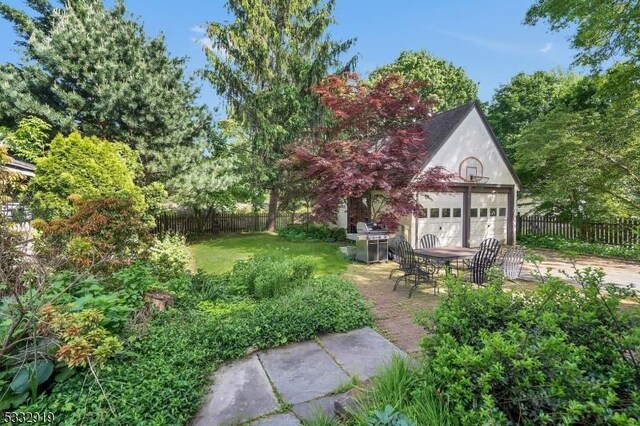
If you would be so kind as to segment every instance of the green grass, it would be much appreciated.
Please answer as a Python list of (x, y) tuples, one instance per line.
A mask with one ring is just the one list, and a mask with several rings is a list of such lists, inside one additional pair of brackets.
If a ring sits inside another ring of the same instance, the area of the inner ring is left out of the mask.
[(205, 238), (199, 238), (191, 242), (190, 246), (197, 268), (209, 273), (217, 274), (231, 270), (236, 261), (248, 258), (256, 254), (269, 253), (279, 249), (284, 249), (293, 256), (308, 256), (313, 262), (317, 275), (337, 274), (346, 270), (348, 262), (338, 254), (338, 247), (345, 243), (325, 243), (287, 242), (278, 236), (260, 233), (256, 234), (230, 235)]

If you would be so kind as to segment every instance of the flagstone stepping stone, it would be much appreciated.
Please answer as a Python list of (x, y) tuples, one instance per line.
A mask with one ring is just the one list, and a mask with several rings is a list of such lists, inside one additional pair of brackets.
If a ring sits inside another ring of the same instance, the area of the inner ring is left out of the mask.
[(348, 381), (349, 377), (316, 342), (308, 341), (270, 350), (259, 354), (260, 359), (270, 379), (285, 401), (291, 404), (296, 404), (327, 395), (333, 391), (342, 384)]
[(320, 410), (324, 411), (330, 418), (335, 417), (335, 402), (343, 398), (345, 393), (335, 394), (294, 405), (291, 410), (301, 419), (307, 419), (314, 416)]
[(192, 423), (197, 426), (215, 426), (242, 423), (278, 410), (278, 402), (266, 375), (256, 354), (249, 357), (231, 363), (221, 367), (214, 375), (214, 383), (209, 392), (205, 402)]
[(324, 347), (346, 371), (364, 381), (375, 375), (380, 367), (389, 362), (393, 354), (398, 354), (406, 357), (406, 354), (382, 336), (370, 328), (366, 327), (345, 333), (337, 334), (329, 334), (321, 337), (320, 339)]
[(301, 424), (297, 417), (289, 412), (282, 414), (274, 415), (266, 417), (252, 423), (252, 426), (300, 426)]

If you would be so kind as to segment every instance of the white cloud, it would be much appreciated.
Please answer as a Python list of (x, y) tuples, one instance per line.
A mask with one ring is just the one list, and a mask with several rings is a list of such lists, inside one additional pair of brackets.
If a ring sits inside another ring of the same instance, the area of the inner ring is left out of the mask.
[(548, 54), (553, 48), (554, 47), (552, 43), (548, 42), (538, 51), (543, 54)]
[(490, 49), (488, 50), (516, 53), (522, 53), (527, 50), (521, 45), (495, 40), (487, 39), (477, 36), (452, 32), (433, 28), (430, 28), (431, 31), (461, 40), (483, 48)]
[(197, 33), (202, 34), (206, 33), (206, 28), (200, 25), (196, 25), (192, 27), (191, 26), (190, 31)]

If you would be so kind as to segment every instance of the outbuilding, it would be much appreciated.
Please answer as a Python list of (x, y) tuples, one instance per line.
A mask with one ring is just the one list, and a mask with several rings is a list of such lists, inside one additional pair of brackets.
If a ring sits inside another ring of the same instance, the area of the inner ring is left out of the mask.
[[(421, 193), (416, 196), (424, 208), (422, 214), (409, 216), (402, 219), (397, 233), (402, 234), (413, 246), (424, 234), (434, 234), (440, 239), (441, 245), (453, 246), (476, 247), (486, 238), (496, 238), (504, 244), (515, 244), (515, 220), (517, 193), (520, 189), (520, 182), (478, 103), (473, 102), (451, 110), (436, 114), (424, 123), (425, 139), (428, 149), (422, 170), (438, 165), (456, 175), (450, 184), (450, 193)], [(350, 200), (340, 212), (338, 223), (348, 229), (347, 218), (367, 218), (367, 201)]]

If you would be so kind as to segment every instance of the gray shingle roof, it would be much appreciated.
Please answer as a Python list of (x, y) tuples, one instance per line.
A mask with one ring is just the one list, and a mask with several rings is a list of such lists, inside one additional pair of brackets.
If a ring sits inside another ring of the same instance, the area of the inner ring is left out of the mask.
[(34, 172), (36, 168), (34, 164), (19, 160), (14, 158), (10, 156), (10, 161), (6, 165), (11, 167), (13, 168)]

